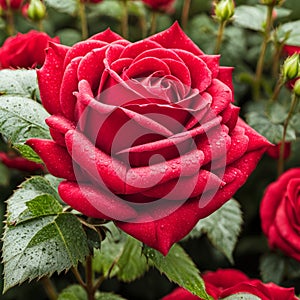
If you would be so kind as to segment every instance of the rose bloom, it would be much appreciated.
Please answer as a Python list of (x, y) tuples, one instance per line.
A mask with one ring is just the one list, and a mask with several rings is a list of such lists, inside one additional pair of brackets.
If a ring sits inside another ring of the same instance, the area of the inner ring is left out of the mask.
[(280, 176), (277, 181), (274, 182), (269, 185), (266, 190), (263, 197), (260, 208), (260, 213), (262, 229), (264, 233), (268, 238), (268, 242), (271, 248), (279, 248), (287, 255), (292, 257), (300, 262), (300, 200), (299, 196), (300, 184), (300, 168), (292, 168)]
[(169, 8), (174, 2), (176, 0), (142, 0), (144, 3), (152, 9), (155, 10), (165, 10)]
[[(257, 279), (251, 279), (241, 271), (233, 269), (220, 269), (214, 272), (207, 272), (202, 276), (205, 283), (207, 293), (215, 300), (242, 293), (246, 293), (254, 295), (258, 297), (262, 300), (299, 300), (295, 295), (294, 288), (287, 288), (281, 287), (273, 283), (264, 283)], [(162, 300), (196, 300), (200, 298), (181, 288), (177, 288), (170, 294), (164, 297)]]
[(23, 2), (23, 0), (0, 0), (0, 7), (5, 10), (9, 7), (12, 9), (17, 10), (20, 8)]
[(45, 63), (38, 73), (38, 79), (43, 105), (51, 115), (47, 120), (53, 140), (31, 139), (27, 142), (42, 158), (51, 174), (66, 179), (59, 186), (59, 194), (64, 201), (77, 210), (90, 217), (114, 220), (116, 225), (129, 234), (148, 245), (166, 254), (172, 245), (187, 235), (200, 219), (206, 217), (228, 201), (255, 168), (261, 156), (270, 143), (246, 124), (238, 117), (239, 109), (233, 105), (232, 68), (219, 67), (219, 55), (205, 55), (184, 33), (176, 23), (167, 30), (132, 44), (109, 30), (100, 33), (71, 47), (53, 44), (48, 49)]
[(59, 43), (59, 37), (52, 38), (45, 33), (32, 30), (27, 33), (23, 34), (19, 33), (15, 36), (7, 38), (4, 43), (0, 49), (0, 69), (9, 68), (33, 68), (39, 66), (43, 64), (45, 59), (45, 50), (48, 46), (49, 41)]

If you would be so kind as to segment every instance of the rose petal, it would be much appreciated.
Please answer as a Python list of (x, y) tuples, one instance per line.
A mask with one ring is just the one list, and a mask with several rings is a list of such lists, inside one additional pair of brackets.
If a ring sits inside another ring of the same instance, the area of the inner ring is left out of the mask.
[(112, 31), (109, 28), (105, 30), (90, 37), (89, 39), (94, 40), (102, 41), (108, 43), (110, 43), (121, 40), (124, 41), (125, 41), (121, 36), (116, 33)]

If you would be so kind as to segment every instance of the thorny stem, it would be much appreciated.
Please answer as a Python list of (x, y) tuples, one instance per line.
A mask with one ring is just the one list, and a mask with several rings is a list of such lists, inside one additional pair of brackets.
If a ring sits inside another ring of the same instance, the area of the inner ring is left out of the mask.
[(9, 36), (11, 36), (15, 34), (15, 32), (14, 17), (13, 12), (11, 8), (8, 8), (6, 12), (7, 24), (7, 32)]
[(263, 42), (261, 46), (260, 55), (257, 63), (255, 76), (254, 87), (254, 100), (258, 100), (260, 96), (260, 91), (261, 79), (263, 71), (265, 55), (270, 36), (270, 33), (273, 21), (273, 17), (272, 17), (274, 6), (270, 5), (268, 6), (267, 15), (266, 25), (265, 29)]
[(157, 18), (158, 12), (154, 10), (153, 9), (151, 16), (151, 22), (150, 35), (151, 35), (155, 34), (157, 27)]
[(86, 286), (85, 288), (87, 293), (88, 299), (89, 300), (95, 300), (95, 292), (93, 283), (94, 277), (93, 279), (92, 261), (92, 257), (90, 256), (88, 256), (86, 260), (86, 266), (85, 270), (86, 278)]
[(78, 271), (77, 268), (73, 267), (71, 269), (76, 279), (81, 286), (86, 289), (86, 285)]
[(278, 97), (280, 91), (284, 83), (283, 77), (281, 75), (277, 82), (273, 92), (272, 96), (270, 100), (272, 101), (270, 102), (274, 102)]
[(188, 21), (189, 13), (191, 2), (191, 0), (185, 0), (183, 6), (181, 18), (181, 25), (184, 31), (186, 29)]
[(81, 29), (82, 39), (84, 40), (88, 38), (88, 26), (87, 22), (86, 11), (85, 4), (79, 0), (78, 0), (79, 16), (80, 21), (81, 25)]
[(284, 123), (283, 134), (283, 135), (280, 147), (280, 153), (277, 167), (277, 171), (278, 177), (283, 173), (284, 169), (284, 152), (285, 144), (287, 129), (290, 120), (296, 107), (298, 100), (297, 96), (293, 93), (292, 97), (292, 101), (290, 109), (288, 113), (288, 115)]
[(282, 53), (282, 50), (284, 45), (283, 43), (276, 47), (276, 50), (273, 57), (272, 73), (273, 77), (276, 77), (278, 73), (279, 67), (280, 58)]
[(217, 54), (221, 51), (220, 50), (223, 38), (223, 35), (226, 24), (226, 19), (225, 21), (221, 21), (219, 25), (217, 36), (216, 43), (214, 51), (215, 54)]
[(41, 282), (47, 295), (50, 300), (57, 300), (58, 296), (55, 288), (49, 277), (43, 277), (42, 279), (41, 277)]
[(121, 3), (123, 3), (123, 16), (121, 22), (121, 28), (122, 36), (126, 39), (128, 39), (128, 34), (129, 30), (128, 29), (128, 11), (127, 0), (122, 0)]

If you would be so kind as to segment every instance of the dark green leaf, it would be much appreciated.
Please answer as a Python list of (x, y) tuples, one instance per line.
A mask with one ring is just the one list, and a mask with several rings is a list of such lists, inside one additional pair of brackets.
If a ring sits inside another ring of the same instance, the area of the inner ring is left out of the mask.
[(212, 244), (224, 254), (232, 264), (233, 260), (232, 254), (235, 246), (237, 242), (243, 220), (242, 218), (242, 214), (239, 203), (235, 200), (231, 199), (215, 212), (209, 216), (199, 221), (194, 228), (191, 233), (191, 237), (203, 235), (201, 234), (206, 233), (208, 237)]
[(121, 256), (125, 246), (126, 240), (127, 239), (125, 234), (116, 228), (116, 226), (111, 222), (105, 225), (109, 230), (105, 239), (101, 244), (101, 250), (95, 250), (94, 254), (93, 263), (93, 269), (97, 272), (102, 274), (106, 277), (112, 277), (116, 275), (119, 270), (119, 268), (116, 263)]
[[(8, 200), (8, 204), (7, 209), (8, 213), (7, 222), (9, 225), (12, 224), (14, 225), (21, 221), (22, 221), (22, 216), (25, 211), (29, 212), (29, 207), (28, 209), (27, 203), (31, 201), (40, 196), (44, 197), (44, 201), (49, 201), (47, 207), (54, 205), (56, 213), (60, 212), (61, 210), (59, 203), (59, 196), (55, 188), (51, 187), (50, 183), (44, 178), (39, 176), (35, 176), (22, 183), (19, 188), (15, 192)], [(45, 210), (41, 207), (40, 214)]]
[(285, 257), (281, 256), (276, 253), (267, 253), (261, 257), (260, 264), (260, 271), (262, 279), (265, 282), (273, 282), (277, 284), (281, 283), (284, 277), (285, 269)]
[(71, 285), (66, 288), (59, 294), (58, 299), (59, 300), (87, 300), (87, 294), (83, 287), (79, 285)]
[(30, 221), (24, 222), (14, 227), (6, 227), (3, 240), (4, 285), (4, 291), (27, 280), (31, 280), (48, 275), (49, 276), (55, 272), (59, 273), (73, 266), (77, 265), (78, 261), (83, 261), (89, 253), (86, 237), (81, 224), (78, 220), (75, 215), (68, 213), (64, 213), (57, 215), (53, 215), (37, 218)]
[(233, 19), (234, 19), (234, 24), (238, 25), (244, 28), (249, 29), (256, 31), (263, 31), (263, 27), (266, 19), (266, 11), (265, 7), (259, 5), (255, 6), (241, 5), (237, 7), (236, 7)]
[(82, 37), (80, 32), (76, 30), (68, 28), (64, 28), (56, 32), (56, 35), (59, 36), (61, 44), (69, 46), (71, 46), (78, 42), (82, 40)]
[(100, 5), (95, 7), (90, 14), (90, 17), (103, 16), (109, 17), (120, 21), (122, 19), (123, 13), (123, 8), (120, 2), (118, 1), (105, 1)]
[(200, 276), (199, 271), (191, 259), (187, 254), (180, 246), (175, 244), (169, 252), (167, 256), (163, 256), (162, 254), (155, 250), (146, 246), (143, 251), (146, 256), (161, 273), (166, 275), (169, 280), (175, 283), (194, 294), (204, 299), (212, 299), (207, 294), (205, 290), (205, 286), (203, 281)]
[(60, 0), (45, 0), (46, 5), (58, 11), (58, 12), (70, 14), (71, 15), (76, 13), (77, 9), (77, 1), (75, 0), (62, 1)]
[(118, 295), (112, 293), (98, 292), (100, 293), (96, 293), (95, 298), (95, 300), (124, 300), (126, 299)]
[(19, 69), (17, 70), (5, 69), (0, 71), (0, 95), (8, 95), (12, 96), (13, 95), (31, 99), (36, 99), (38, 92), (38, 88), (36, 74), (36, 70)]
[(130, 236), (127, 237), (122, 254), (117, 263), (119, 270), (117, 274), (118, 279), (125, 282), (130, 282), (135, 280), (140, 277), (148, 270), (149, 266), (146, 258), (142, 253), (142, 243)]
[(11, 143), (16, 144), (20, 144), (24, 143), (27, 139), (32, 138), (44, 138), (51, 139), (48, 128), (44, 121), (49, 115), (42, 106), (42, 105), (33, 100), (25, 98), (14, 96), (2, 96), (0, 99), (0, 131)]
[(221, 299), (219, 300), (261, 300), (261, 298), (252, 294), (246, 293), (237, 293)]

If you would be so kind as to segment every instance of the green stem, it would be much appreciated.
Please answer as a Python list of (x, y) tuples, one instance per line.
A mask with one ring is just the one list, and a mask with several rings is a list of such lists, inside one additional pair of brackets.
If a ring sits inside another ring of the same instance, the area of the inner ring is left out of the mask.
[(84, 2), (81, 2), (81, 0), (78, 0), (79, 16), (80, 21), (81, 25), (81, 27), (82, 39), (84, 40), (88, 38), (88, 26), (86, 14), (86, 10)]
[(280, 147), (280, 153), (277, 167), (277, 171), (278, 177), (283, 173), (284, 169), (284, 152), (286, 137), (287, 130), (289, 123), (290, 120), (296, 107), (298, 100), (297, 96), (293, 93), (292, 97), (292, 101), (290, 109), (288, 113), (288, 115), (284, 123), (283, 134), (283, 135)]
[(95, 296), (94, 283), (93, 284), (94, 279), (92, 267), (92, 257), (90, 256), (88, 256), (86, 260), (86, 270), (85, 268), (86, 274), (86, 290), (88, 298), (88, 300), (95, 300)]
[(183, 6), (181, 18), (181, 25), (184, 31), (186, 29), (188, 21), (189, 14), (191, 2), (191, 0), (185, 0)]
[(71, 269), (73, 274), (75, 277), (77, 281), (82, 287), (86, 289), (86, 285), (78, 271), (77, 268), (73, 267)]
[(220, 21), (217, 35), (216, 43), (214, 51), (215, 54), (218, 54), (220, 51), (221, 46), (223, 38), (224, 30), (226, 25), (226, 21)]
[(274, 89), (274, 91), (270, 100), (272, 101), (270, 102), (273, 102), (277, 100), (279, 93), (281, 89), (284, 84), (284, 82), (282, 76), (280, 76), (280, 78), (278, 80)]
[(151, 35), (155, 34), (157, 27), (157, 20), (158, 12), (153, 10), (151, 16), (151, 20), (150, 35)]
[(6, 12), (7, 26), (7, 32), (9, 36), (13, 36), (14, 35), (16, 31), (15, 29), (14, 18), (13, 12), (9, 7)]
[(50, 300), (57, 300), (58, 298), (58, 296), (55, 288), (51, 280), (47, 277), (43, 277), (42, 279), (41, 277), (41, 282), (47, 295)]
[(266, 25), (265, 29), (263, 42), (261, 46), (260, 55), (257, 63), (255, 76), (254, 95), (254, 100), (258, 100), (260, 96), (260, 91), (261, 79), (263, 71), (265, 55), (267, 47), (270, 37), (270, 32), (272, 27), (273, 21), (273, 17), (272, 15), (274, 6), (270, 5), (269, 7), (268, 5), (267, 16)]
[(121, 22), (121, 28), (122, 36), (126, 39), (128, 39), (128, 35), (129, 31), (128, 26), (128, 11), (127, 0), (122, 0), (123, 6), (123, 16)]
[(146, 38), (147, 34), (147, 24), (146, 20), (145, 15), (142, 14), (139, 19), (140, 28), (141, 28), (142, 39)]
[(276, 79), (279, 69), (280, 59), (282, 52), (282, 50), (284, 45), (283, 43), (281, 44), (276, 47), (276, 51), (275, 52), (272, 60), (273, 62), (272, 69), (272, 73), (273, 77), (275, 77)]

